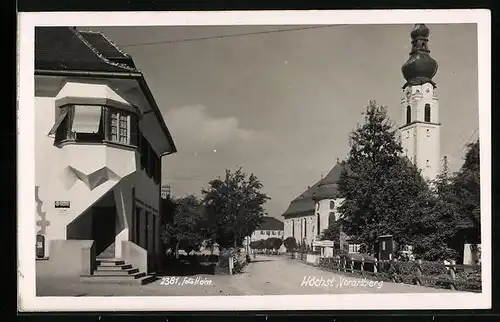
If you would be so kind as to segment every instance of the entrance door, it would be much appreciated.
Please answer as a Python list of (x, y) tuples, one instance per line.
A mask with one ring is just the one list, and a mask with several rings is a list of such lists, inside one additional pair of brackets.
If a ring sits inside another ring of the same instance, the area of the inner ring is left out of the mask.
[(114, 257), (114, 245), (116, 234), (116, 207), (94, 207), (92, 210), (92, 238), (94, 241), (96, 249), (96, 253), (99, 257), (112, 258)]

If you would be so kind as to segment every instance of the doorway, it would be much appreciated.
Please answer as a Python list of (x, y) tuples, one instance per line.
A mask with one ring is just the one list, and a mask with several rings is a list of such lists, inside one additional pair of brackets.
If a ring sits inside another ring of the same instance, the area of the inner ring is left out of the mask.
[(114, 245), (116, 234), (116, 220), (117, 216), (115, 207), (101, 206), (97, 206), (92, 208), (92, 238), (95, 242), (96, 252), (97, 256), (101, 258), (114, 258)]

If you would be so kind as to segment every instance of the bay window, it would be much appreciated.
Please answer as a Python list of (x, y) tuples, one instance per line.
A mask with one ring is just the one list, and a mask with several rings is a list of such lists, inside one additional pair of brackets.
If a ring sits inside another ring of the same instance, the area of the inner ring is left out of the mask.
[(127, 110), (109, 106), (97, 105), (86, 105), (70, 104), (56, 108), (56, 120), (48, 135), (54, 137), (54, 145), (60, 146), (66, 143), (94, 143), (115, 144), (119, 146), (125, 146), (136, 148), (140, 155), (140, 160), (141, 168), (146, 172), (147, 176), (153, 179), (157, 184), (161, 184), (161, 159), (152, 147), (150, 143), (140, 132), (138, 125), (138, 115), (133, 112)]
[(102, 142), (107, 142), (136, 147), (138, 144), (137, 140), (138, 132), (138, 119), (136, 114), (132, 112), (107, 106), (97, 105), (67, 105), (57, 108), (57, 113), (56, 122), (48, 134), (55, 136), (55, 146), (67, 142), (89, 143)]

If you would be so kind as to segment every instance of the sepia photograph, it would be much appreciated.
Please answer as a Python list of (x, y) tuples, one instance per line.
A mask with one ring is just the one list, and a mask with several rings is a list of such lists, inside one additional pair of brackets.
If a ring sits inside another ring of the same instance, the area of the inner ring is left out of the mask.
[(490, 65), (490, 14), (484, 10), (385, 11), (378, 15), (368, 11), (283, 13), (282, 19), (268, 13), (148, 13), (103, 13), (22, 13), (19, 30), (19, 187), (18, 234), (19, 310), (133, 310), (388, 309), (491, 308)]

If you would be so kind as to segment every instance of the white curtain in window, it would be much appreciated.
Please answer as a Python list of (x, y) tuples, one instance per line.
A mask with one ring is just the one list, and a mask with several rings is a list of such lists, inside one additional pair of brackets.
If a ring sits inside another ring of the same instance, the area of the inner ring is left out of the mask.
[(101, 114), (102, 110), (101, 106), (94, 106), (76, 105), (74, 109), (74, 118), (72, 128), (72, 132), (83, 133), (96, 133), (98, 132), (101, 119)]

